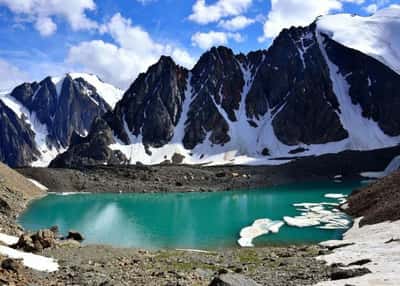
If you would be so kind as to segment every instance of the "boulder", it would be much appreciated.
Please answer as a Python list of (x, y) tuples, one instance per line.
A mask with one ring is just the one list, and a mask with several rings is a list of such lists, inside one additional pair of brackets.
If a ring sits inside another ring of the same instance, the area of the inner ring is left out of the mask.
[(11, 247), (18, 249), (29, 252), (39, 252), (43, 250), (43, 249), (55, 247), (56, 243), (56, 232), (53, 232), (56, 230), (53, 226), (53, 230), (49, 229), (40, 230), (33, 234), (22, 234), (16, 244)]
[(171, 159), (173, 164), (181, 164), (185, 158), (186, 157), (178, 153), (174, 153), (174, 154)]
[(22, 267), (21, 263), (17, 260), (9, 258), (4, 260), (3, 260), (1, 264), (1, 268), (8, 271), (19, 272), (22, 268)]
[(222, 274), (217, 277), (215, 277), (209, 285), (210, 286), (257, 286), (261, 285), (255, 282), (255, 281), (240, 274), (226, 273), (227, 274)]
[(331, 273), (331, 278), (332, 280), (336, 280), (347, 279), (362, 276), (371, 273), (371, 272), (369, 269), (365, 268), (359, 268), (347, 269), (335, 268)]
[(66, 239), (70, 239), (80, 242), (84, 240), (84, 236), (80, 233), (76, 231), (69, 231), (67, 236)]

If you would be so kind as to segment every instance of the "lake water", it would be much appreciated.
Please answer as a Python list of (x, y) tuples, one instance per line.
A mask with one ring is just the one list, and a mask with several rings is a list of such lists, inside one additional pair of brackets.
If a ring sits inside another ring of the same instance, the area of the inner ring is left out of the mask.
[[(281, 220), (285, 216), (295, 216), (300, 214), (292, 204), (306, 202), (337, 202), (337, 200), (323, 197), (327, 193), (338, 193), (349, 194), (354, 188), (359, 187), (359, 183), (342, 183), (326, 182), (324, 183), (299, 184), (247, 191), (240, 191), (213, 193), (138, 194), (107, 194), (51, 195), (33, 202), (24, 214), (20, 215), (19, 222), (25, 229), (34, 230), (58, 225), (62, 233), (72, 229), (82, 232), (86, 238), (85, 243), (110, 244), (116, 246), (145, 248), (149, 249), (160, 248), (180, 248), (213, 249), (237, 246), (240, 230), (244, 227), (252, 224), (254, 220), (262, 218)], [(340, 238), (345, 230), (325, 230), (314, 227), (300, 228), (284, 225), (277, 234), (267, 234), (254, 240), (256, 246), (283, 244), (292, 244), (315, 243), (326, 240)]]

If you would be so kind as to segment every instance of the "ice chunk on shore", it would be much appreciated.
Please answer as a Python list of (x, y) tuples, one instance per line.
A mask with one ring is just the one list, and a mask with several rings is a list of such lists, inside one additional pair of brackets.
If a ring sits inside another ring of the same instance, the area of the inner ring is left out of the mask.
[(31, 268), (35, 270), (46, 272), (53, 272), (58, 270), (59, 266), (57, 262), (52, 258), (42, 256), (13, 249), (9, 247), (4, 246), (0, 246), (0, 254), (1, 254), (13, 259), (22, 259), (23, 264), (27, 267)]
[(251, 226), (245, 227), (241, 230), (240, 235), (241, 238), (238, 240), (238, 244), (243, 247), (254, 247), (253, 243), (252, 242), (255, 238), (269, 233), (270, 232), (274, 233), (278, 233), (280, 229), (284, 224), (284, 222), (280, 221), (273, 221), (269, 219), (259, 219), (255, 221), (254, 222)]

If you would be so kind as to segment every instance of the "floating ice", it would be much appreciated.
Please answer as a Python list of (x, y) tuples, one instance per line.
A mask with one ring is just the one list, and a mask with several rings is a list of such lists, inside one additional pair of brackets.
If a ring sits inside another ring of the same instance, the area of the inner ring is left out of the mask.
[(285, 222), (286, 223), (290, 226), (301, 227), (308, 227), (320, 225), (321, 223), (320, 221), (316, 219), (312, 219), (306, 216), (290, 217), (286, 216), (283, 218)]
[(343, 194), (325, 194), (325, 196), (323, 197), (328, 198), (339, 199), (344, 198), (347, 196)]
[(280, 221), (273, 221), (269, 219), (258, 219), (250, 226), (243, 228), (240, 233), (240, 237), (242, 237), (238, 240), (238, 244), (243, 247), (254, 247), (253, 243), (252, 242), (255, 238), (269, 233), (270, 232), (274, 233), (278, 233), (280, 229), (284, 224), (284, 222)]
[(338, 209), (334, 209), (340, 204), (346, 202), (345, 195), (343, 194), (326, 194), (325, 197), (328, 198), (337, 199), (339, 203), (328, 202), (314, 203), (297, 203), (292, 205), (300, 212), (299, 216), (292, 217), (286, 216), (283, 218), (286, 224), (293, 226), (302, 228), (305, 227), (317, 227), (321, 229), (346, 229), (350, 223), (345, 214), (341, 213)]

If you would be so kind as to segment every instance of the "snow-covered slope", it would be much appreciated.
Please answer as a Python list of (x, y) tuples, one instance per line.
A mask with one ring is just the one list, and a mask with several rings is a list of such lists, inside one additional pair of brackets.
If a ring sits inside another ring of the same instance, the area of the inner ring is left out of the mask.
[[(96, 88), (96, 92), (109, 104), (111, 108), (114, 108), (116, 103), (122, 98), (123, 92), (122, 90), (110, 84), (104, 82), (95, 75), (91, 74), (83, 73), (71, 73), (67, 74), (74, 80), (80, 78), (81, 78), (87, 82), (91, 85)], [(65, 75), (61, 77), (52, 77), (52, 80), (57, 87), (57, 90), (60, 91)]]
[[(400, 143), (400, 93), (400, 32), (400, 7), (392, 7), (369, 17), (361, 17), (344, 14), (320, 17), (318, 21), (308, 26), (283, 30), (268, 50), (236, 55), (228, 47), (213, 48), (202, 55), (192, 70), (187, 70), (175, 64), (171, 58), (164, 57), (137, 78), (117, 104), (113, 112), (104, 118), (104, 126), (95, 131), (84, 143), (79, 142), (56, 163), (61, 166), (78, 165), (85, 161), (94, 164), (106, 164), (123, 154), (122, 163), (158, 164), (167, 160), (174, 161), (174, 154), (180, 154), (179, 162), (189, 164), (279, 164), (296, 157), (337, 153), (347, 150), (363, 151), (395, 146)], [(92, 153), (108, 154), (101, 159), (90, 157)], [(107, 137), (105, 146), (99, 146), (97, 139)]]
[(327, 34), (334, 40), (348, 47), (362, 52), (371, 56), (380, 61), (400, 74), (400, 5), (394, 5), (388, 8), (380, 10), (374, 15), (367, 17), (363, 17), (355, 15), (345, 14), (330, 15), (321, 17), (317, 20), (318, 29), (322, 32)]

